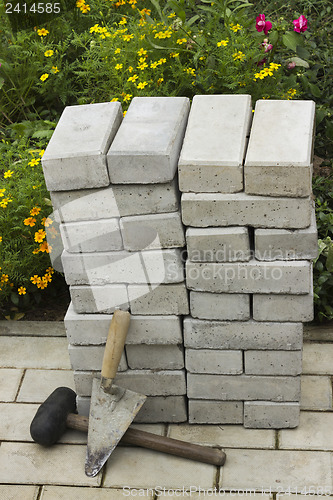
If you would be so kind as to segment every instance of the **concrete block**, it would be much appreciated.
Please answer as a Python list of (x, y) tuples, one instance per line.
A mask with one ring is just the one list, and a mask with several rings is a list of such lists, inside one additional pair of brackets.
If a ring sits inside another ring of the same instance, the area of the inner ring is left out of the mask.
[(183, 223), (187, 226), (199, 227), (218, 226), (249, 226), (265, 228), (279, 228), (286, 229), (295, 228), (295, 229), (308, 227), (311, 222), (311, 216), (312, 200), (309, 198), (295, 198), (279, 197), (253, 196), (243, 193), (232, 194), (208, 193), (202, 193), (198, 194), (190, 193), (183, 193), (181, 199), (182, 215)]
[(189, 314), (189, 309), (188, 296), (185, 284), (181, 283), (177, 284), (160, 285), (154, 289), (147, 285), (128, 285), (128, 291), (131, 311), (133, 314), (144, 315), (184, 315)]
[(184, 192), (211, 192), (234, 193), (243, 189), (243, 160), (245, 155), (246, 139), (252, 119), (251, 95), (196, 95), (193, 99), (187, 127), (179, 162), (179, 180), (180, 190)]
[(238, 375), (227, 375), (195, 374), (189, 373), (187, 376), (187, 394), (189, 398), (198, 399), (229, 400), (240, 401), (238, 400), (253, 401), (260, 400), (280, 402), (290, 401), (293, 402), (300, 400), (300, 376), (293, 377)]
[(296, 230), (270, 229), (255, 229), (254, 237), (255, 239), (255, 258), (259, 260), (269, 261), (276, 260), (311, 260), (316, 258), (318, 253), (318, 239), (315, 212), (314, 207), (312, 210), (311, 224), (309, 228)]
[(305, 295), (288, 295), (284, 294), (280, 295), (274, 294), (253, 294), (253, 319), (257, 321), (284, 321), (303, 322), (303, 323), (312, 321), (314, 316), (313, 301), (313, 294), (312, 292)]
[(250, 350), (245, 352), (245, 373), (253, 375), (289, 375), (293, 376), (301, 374), (302, 370), (302, 351), (262, 351)]
[[(147, 399), (134, 420), (135, 423), (154, 423), (165, 422), (172, 423), (185, 422), (187, 419), (187, 405), (185, 396), (156, 396), (152, 397), (147, 397)], [(91, 398), (78, 396), (77, 399), (77, 405), (78, 413), (89, 417), (90, 399)]]
[[(68, 348), (71, 364), (73, 370), (101, 370), (105, 348), (105, 346), (73, 346), (69, 344)], [(128, 370), (125, 353), (123, 351), (118, 368), (119, 372)]]
[(101, 103), (66, 107), (60, 119), (42, 158), (42, 163), (47, 189), (51, 191), (59, 191), (71, 189), (77, 189), (94, 188), (109, 185), (109, 179), (106, 161), (106, 154), (122, 120), (122, 110), (119, 102)]
[(113, 313), (116, 308), (120, 308), (126, 310), (129, 308), (126, 285), (122, 284), (116, 285), (92, 286), (70, 286), (70, 294), (74, 311), (79, 314), (86, 313), (102, 313), (109, 314)]
[[(139, 316), (131, 315), (131, 319), (129, 328), (126, 339), (126, 344), (178, 344), (182, 343), (182, 324), (180, 316)], [(69, 342), (74, 345), (78, 345), (105, 344), (110, 324), (112, 318), (112, 314), (77, 314), (74, 310), (72, 302), (67, 311), (64, 321)]]
[(215, 374), (234, 375), (243, 373), (243, 358), (242, 351), (228, 350), (190, 349), (186, 349), (185, 354), (185, 365), (188, 372), (193, 373), (202, 373)]
[(64, 270), (66, 282), (70, 285), (101, 285), (121, 283), (151, 283), (155, 284), (164, 283), (178, 283), (184, 280), (184, 272), (181, 251), (177, 249), (163, 249), (159, 250), (147, 250), (143, 252), (134, 252), (122, 251), (74, 254), (64, 251), (62, 255), (62, 262)]
[(142, 344), (140, 345), (128, 345), (125, 347), (128, 365), (132, 369), (137, 369), (178, 370), (184, 368), (184, 355), (182, 345), (146, 345)]
[(244, 401), (244, 426), (247, 428), (272, 428), (276, 429), (289, 428), (294, 428), (299, 425), (300, 413), (300, 404), (296, 402), (287, 402), (279, 403), (268, 401)]
[(62, 240), (66, 251), (75, 253), (82, 252), (98, 252), (122, 250), (123, 248), (122, 236), (120, 230), (119, 223), (119, 219), (115, 218), (96, 221), (92, 221), (68, 223), (61, 224), (60, 229)]
[(192, 290), (219, 293), (235, 293), (286, 294), (306, 294), (310, 292), (312, 275), (312, 271), (311, 264), (307, 261), (290, 261), (268, 262), (259, 262), (254, 259), (248, 262), (238, 263), (201, 263), (186, 261), (186, 283), (188, 288)]
[[(149, 396), (158, 396), (181, 395), (186, 394), (186, 389), (185, 370), (129, 370), (122, 372), (118, 372), (114, 382), (124, 388)], [(86, 371), (74, 371), (74, 378), (76, 391), (79, 396), (91, 396), (92, 382), (93, 377), (100, 377), (100, 372)]]
[(192, 399), (189, 400), (188, 419), (190, 424), (243, 424), (243, 402), (239, 401), (230, 401), (196, 400)]
[(134, 184), (161, 183), (170, 181), (174, 178), (177, 168), (178, 159), (185, 131), (189, 110), (189, 99), (184, 97), (136, 97), (132, 100), (126, 115), (110, 148), (107, 155), (107, 161), (110, 178), (112, 183), (125, 184)]
[(248, 229), (239, 227), (215, 228), (187, 228), (186, 239), (188, 255), (189, 260), (196, 262), (223, 262), (246, 261), (250, 260), (251, 256)]
[(188, 317), (184, 319), (184, 344), (186, 348), (203, 349), (232, 349), (236, 350), (240, 349), (245, 350), (252, 349), (259, 350), (298, 350), (302, 348), (302, 335), (303, 327), (302, 323), (257, 322), (252, 320), (246, 321), (228, 322), (199, 320)]
[[(308, 197), (311, 193), (312, 162), (315, 119), (315, 101), (259, 100), (256, 104), (253, 122), (251, 130), (244, 168), (245, 186), (245, 193), (274, 196)], [(263, 134), (263, 130), (269, 131), (269, 139)]]
[(124, 248), (130, 251), (146, 249), (171, 248), (181, 247), (185, 246), (184, 228), (182, 224), (180, 213), (174, 211), (174, 213), (143, 215), (128, 217), (123, 217), (120, 222), (121, 228), (121, 232), (124, 243)]
[(201, 319), (224, 320), (246, 320), (250, 319), (250, 294), (235, 294), (220, 293), (198, 292), (190, 291), (190, 308), (192, 317)]
[(178, 210), (179, 206), (179, 193), (176, 178), (168, 183), (159, 184), (121, 185), (111, 185), (105, 188), (51, 192), (51, 198), (54, 209), (54, 216), (58, 222), (74, 222), (90, 220), (108, 219), (112, 217), (174, 212)]

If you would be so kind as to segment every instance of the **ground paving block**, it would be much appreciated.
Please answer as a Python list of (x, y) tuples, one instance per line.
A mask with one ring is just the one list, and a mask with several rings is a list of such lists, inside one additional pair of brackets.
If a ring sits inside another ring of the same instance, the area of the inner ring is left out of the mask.
[[(73, 346), (69, 343), (68, 350), (70, 359), (73, 370), (100, 370), (102, 366), (103, 359), (105, 348), (105, 346)], [(125, 353), (123, 351), (118, 368), (119, 372), (127, 370), (128, 366), (127, 365)]]
[(296, 230), (270, 229), (255, 229), (254, 235), (255, 247), (255, 259), (266, 261), (277, 260), (309, 260), (317, 258), (318, 250), (317, 231), (315, 215), (315, 211), (313, 208), (312, 213), (311, 224), (309, 228)]
[(184, 193), (181, 198), (182, 216), (183, 223), (187, 226), (200, 227), (219, 226), (251, 226), (259, 228), (268, 228), (299, 229), (308, 227), (311, 222), (311, 212), (313, 204), (310, 198), (297, 198), (254, 196), (243, 193), (232, 194), (208, 193)]
[(79, 314), (84, 313), (104, 313), (108, 314), (113, 313), (116, 308), (120, 308), (124, 310), (127, 310), (129, 306), (126, 285), (122, 284), (116, 285), (92, 286), (70, 286), (70, 293), (74, 311)]
[(13, 337), (0, 337), (1, 366), (5, 368), (18, 368), (65, 369), (70, 369), (69, 359), (67, 349), (67, 338)]
[[(233, 491), (229, 493), (223, 490), (216, 487), (213, 488), (203, 489), (199, 487), (193, 486), (186, 491), (180, 490), (174, 490), (176, 491), (169, 490), (164, 492), (157, 498), (161, 498), (165, 497), (173, 499), (182, 498), (191, 498), (195, 500), (202, 498), (214, 497), (218, 498), (223, 496), (224, 500), (240, 500), (244, 497), (245, 493), (241, 491)], [(268, 495), (264, 495), (260, 493), (256, 494), (252, 492), (250, 497), (254, 500), (270, 500), (274, 497)]]
[(111, 182), (116, 184), (137, 183), (141, 184), (150, 183), (161, 183), (170, 181), (174, 178), (177, 168), (178, 159), (184, 135), (190, 106), (188, 97), (135, 97), (131, 102), (130, 106), (107, 155), (107, 163)]
[(259, 492), (266, 490), (267, 493), (281, 492), (297, 488), (299, 492), (305, 488), (309, 489), (326, 488), (330, 490), (332, 486), (331, 457), (329, 452), (299, 451), (273, 450), (254, 450), (237, 449), (228, 451), (227, 460), (224, 467), (221, 468), (220, 485), (223, 489), (244, 489), (248, 488), (255, 489)]
[(333, 451), (333, 436), (331, 431), (333, 422), (333, 412), (306, 412), (302, 411), (300, 415), (300, 422), (298, 427), (292, 432), (285, 430), (281, 430), (279, 433), (279, 448), (282, 449), (319, 450), (324, 451)]
[[(119, 372), (116, 377), (115, 383), (127, 389), (150, 396), (158, 396), (181, 395), (186, 394), (186, 387), (185, 370), (128, 370), (125, 372)], [(92, 382), (93, 377), (100, 377), (100, 372), (86, 371), (74, 371), (74, 376), (76, 391), (80, 396), (91, 396)]]
[(173, 213), (142, 215), (127, 217), (122, 217), (120, 223), (121, 229), (121, 233), (124, 243), (124, 249), (131, 251), (135, 251), (147, 249), (166, 248), (172, 248), (183, 247), (185, 244), (184, 230), (179, 212), (173, 212)]
[[(210, 488), (214, 486), (216, 471), (216, 467), (210, 465), (192, 461), (182, 458), (165, 454), (150, 450), (131, 448), (117, 448), (112, 454), (107, 463), (104, 487), (122, 487), (125, 485), (130, 488), (178, 488), (189, 487), (195, 485), (205, 488)], [(143, 473), (143, 471), (149, 471), (149, 473)]]
[(211, 349), (241, 349), (246, 350), (250, 349), (277, 350), (297, 350), (302, 348), (302, 335), (303, 327), (302, 323), (284, 323), (272, 322), (240, 321), (235, 322), (229, 321), (211, 321), (195, 319), (187, 316), (184, 320), (184, 345), (188, 348), (200, 349), (204, 348)]
[(135, 370), (147, 369), (158, 370), (178, 370), (184, 368), (184, 354), (182, 345), (147, 345), (143, 344), (137, 345), (132, 345), (125, 346), (127, 361), (129, 368)]
[(244, 404), (244, 426), (248, 428), (271, 428), (275, 429), (290, 428), (294, 428), (298, 426), (299, 422), (300, 407), (299, 403), (295, 403), (289, 402), (279, 403), (267, 401), (246, 401)]
[(38, 496), (39, 488), (38, 486), (14, 485), (0, 485), (0, 498), (7, 500), (36, 500)]
[(189, 416), (188, 421), (192, 424), (243, 424), (243, 402), (231, 401), (208, 401), (189, 399)]
[(233, 293), (288, 294), (309, 294), (312, 281), (312, 271), (311, 264), (307, 261), (299, 261), (259, 262), (254, 259), (248, 262), (236, 263), (202, 263), (186, 261), (186, 283), (188, 288), (192, 290), (203, 291), (218, 293), (224, 292)]
[(196, 262), (221, 262), (248, 261), (251, 256), (248, 229), (240, 227), (208, 228), (197, 228), (191, 227), (186, 229), (186, 240), (188, 256), (189, 260)]
[[(139, 316), (131, 315), (130, 324), (126, 339), (126, 344), (182, 344), (182, 322), (180, 317), (175, 315), (165, 316)], [(71, 303), (64, 318), (64, 323), (66, 327), (67, 335), (69, 342), (73, 345), (80, 345), (105, 344), (112, 318), (111, 314), (76, 314)]]
[[(244, 167), (245, 193), (273, 196), (305, 197), (310, 195), (312, 190), (311, 181), (312, 173), (315, 109), (315, 102), (310, 100), (306, 101), (270, 100), (259, 100), (256, 104), (253, 122), (251, 129)], [(269, 142), (263, 139), (263, 130), (269, 130), (270, 137)]]
[(115, 218), (105, 219), (97, 221), (92, 221), (68, 223), (61, 224), (60, 229), (61, 235), (65, 250), (69, 252), (79, 253), (84, 252), (102, 252), (122, 250), (123, 248), (123, 243), (119, 225), (119, 219)]
[[(138, 498), (138, 493), (136, 490), (132, 493), (128, 490), (122, 488), (118, 489), (114, 488), (89, 488), (83, 489), (79, 487), (44, 486), (41, 495), (40, 500), (93, 500), (118, 500), (121, 498)], [(143, 497), (149, 500), (153, 500), (153, 492), (147, 492), (146, 495), (144, 491), (140, 492), (140, 497)]]
[(304, 341), (321, 342), (333, 342), (333, 326), (331, 322), (319, 324), (308, 324), (304, 325)]
[(74, 222), (92, 220), (108, 219), (112, 217), (174, 212), (178, 210), (179, 206), (179, 194), (176, 179), (170, 182), (161, 184), (119, 185), (114, 184), (104, 188), (95, 189), (75, 190), (60, 192), (50, 192), (51, 198), (54, 209), (54, 217), (59, 222)]
[(250, 294), (236, 294), (201, 292), (190, 291), (190, 304), (191, 316), (195, 318), (218, 320), (246, 320), (250, 319)]
[(332, 385), (331, 378), (328, 376), (303, 375), (301, 378), (301, 410), (332, 410)]
[(16, 395), (20, 385), (22, 378), (24, 372), (23, 369), (5, 368), (0, 368), (0, 402), (10, 402), (15, 401)]
[(263, 376), (241, 375), (234, 376), (230, 375), (193, 374), (189, 373), (187, 377), (187, 394), (189, 398), (198, 399), (229, 400), (250, 400), (248, 401), (262, 400), (280, 402), (297, 402), (300, 398), (300, 377), (282, 376)]
[(220, 374), (229, 375), (234, 375), (243, 373), (243, 355), (241, 350), (220, 350), (198, 349), (185, 349), (185, 364), (187, 372), (194, 373)]
[(62, 262), (64, 270), (66, 282), (70, 285), (102, 285), (122, 283), (151, 283), (155, 284), (164, 283), (178, 283), (184, 280), (184, 274), (182, 258), (180, 249), (161, 249), (159, 250), (147, 250), (143, 252), (116, 251), (110, 252), (86, 253), (75, 254), (64, 251), (62, 255)]
[(244, 370), (246, 374), (259, 375), (293, 375), (291, 376), (299, 375), (302, 371), (302, 351), (271, 351), (247, 350), (244, 355)]
[[(184, 423), (177, 425), (173, 424), (169, 426), (168, 436), (172, 438), (205, 445), (218, 446), (224, 448), (230, 448), (275, 449), (275, 432), (271, 429), (247, 429), (240, 425), (193, 425)], [(222, 402), (214, 402), (219, 404)], [(227, 449), (227, 456), (229, 452)]]
[(333, 367), (332, 363), (333, 349), (333, 344), (329, 343), (305, 343), (303, 349), (303, 374), (328, 375), (333, 375)]
[(17, 398), (17, 402), (28, 403), (42, 403), (58, 386), (65, 386), (74, 390), (74, 378), (72, 370), (52, 370), (26, 369), (24, 376)]
[(16, 403), (1, 403), (0, 406), (1, 417), (0, 424), (0, 441), (19, 441), (32, 442), (32, 439), (30, 435), (30, 425), (34, 417), (39, 406), (38, 404)]
[(313, 305), (313, 294), (311, 289), (311, 293), (304, 295), (282, 294), (253, 294), (253, 319), (257, 321), (279, 321), (286, 322), (290, 321), (295, 322), (308, 322), (312, 321), (314, 316)]
[(109, 182), (106, 160), (106, 154), (122, 120), (121, 104), (117, 102), (112, 102), (74, 106), (67, 106), (62, 114), (55, 130), (42, 158), (42, 164), (46, 183), (48, 191), (58, 191), (70, 189), (81, 189), (107, 186)]
[(128, 292), (131, 311), (133, 314), (144, 315), (184, 315), (189, 314), (188, 296), (185, 284), (181, 283), (179, 284), (163, 284), (153, 289), (146, 285), (128, 285)]
[(179, 160), (179, 182), (180, 190), (186, 192), (217, 192), (232, 193), (243, 190), (243, 160), (245, 155), (246, 139), (252, 119), (251, 95), (196, 95), (193, 99), (185, 136)]
[(30, 336), (53, 337), (62, 337), (66, 335), (64, 325), (62, 321), (17, 321), (12, 321), (4, 320), (0, 322), (0, 336), (22, 336), (26, 337)]

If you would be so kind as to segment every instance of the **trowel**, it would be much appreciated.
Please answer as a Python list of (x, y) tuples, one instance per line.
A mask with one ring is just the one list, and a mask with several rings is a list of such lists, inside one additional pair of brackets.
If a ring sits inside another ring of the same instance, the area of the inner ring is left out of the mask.
[(88, 440), (85, 467), (86, 476), (95, 477), (108, 459), (122, 437), (146, 400), (146, 396), (137, 393), (117, 386), (113, 383), (124, 347), (126, 337), (130, 321), (130, 313), (126, 311), (116, 310), (113, 315), (108, 333), (102, 365), (101, 380), (94, 378), (92, 389), (88, 433)]

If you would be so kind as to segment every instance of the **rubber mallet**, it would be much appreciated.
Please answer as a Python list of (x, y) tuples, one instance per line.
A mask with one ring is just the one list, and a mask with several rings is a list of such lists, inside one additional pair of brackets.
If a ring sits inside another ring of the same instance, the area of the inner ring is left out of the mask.
[[(58, 441), (67, 428), (73, 429), (85, 432), (88, 432), (89, 418), (76, 414), (76, 394), (72, 389), (65, 387), (59, 387), (51, 394), (39, 408), (30, 425), (30, 433), (33, 440), (39, 444), (46, 446), (50, 446)], [(130, 427), (123, 436), (120, 443), (138, 446), (197, 461), (218, 466), (223, 466), (227, 457), (224, 452), (217, 448), (209, 447), (186, 442), (158, 435)]]

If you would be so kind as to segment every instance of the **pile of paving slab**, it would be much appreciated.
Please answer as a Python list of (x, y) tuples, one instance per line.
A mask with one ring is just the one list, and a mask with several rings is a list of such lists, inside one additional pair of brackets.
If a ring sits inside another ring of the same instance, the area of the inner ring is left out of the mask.
[(124, 119), (120, 103), (115, 102), (66, 107), (42, 159), (44, 175), (54, 208), (54, 225), (59, 224), (61, 244), (48, 240), (53, 249), (51, 259), (56, 263), (60, 254), (62, 269), (70, 289), (71, 301), (65, 320), (76, 390), (79, 413), (88, 414), (93, 376), (100, 376), (104, 347), (112, 315), (116, 308), (130, 309), (131, 323), (116, 380), (119, 385), (147, 395), (147, 401), (136, 418), (136, 422), (243, 423), (245, 427), (266, 428), (296, 427), (299, 421), (303, 323), (313, 318), (312, 261), (317, 255), (317, 236), (311, 184), (315, 106), (312, 101), (257, 101), (254, 113), (249, 95), (197, 95), (191, 102), (186, 97), (138, 97), (133, 99)]

